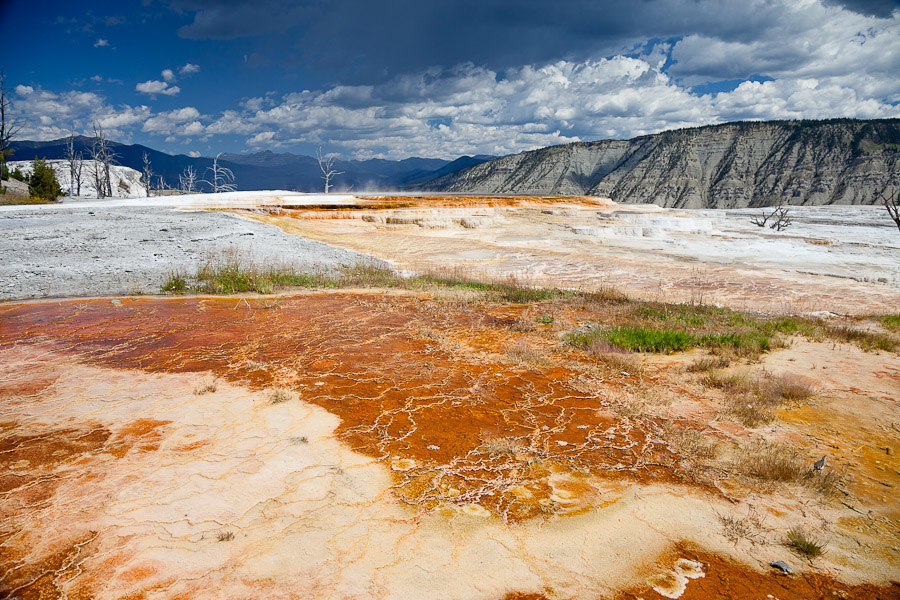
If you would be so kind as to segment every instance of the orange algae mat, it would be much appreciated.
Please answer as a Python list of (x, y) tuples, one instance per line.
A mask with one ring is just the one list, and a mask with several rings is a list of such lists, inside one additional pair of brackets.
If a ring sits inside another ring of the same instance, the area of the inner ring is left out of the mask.
[[(510, 523), (552, 514), (577, 514), (601, 502), (578, 477), (605, 477), (615, 484), (677, 482), (694, 486), (678, 467), (682, 459), (652, 433), (658, 422), (622, 418), (606, 408), (602, 399), (583, 390), (581, 374), (570, 366), (511, 366), (503, 357), (516, 338), (516, 307), (456, 307), (413, 295), (332, 293), (264, 299), (102, 300), (0, 306), (0, 350), (22, 344), (50, 347), (88, 365), (163, 373), (211, 373), (225, 380), (261, 389), (283, 388), (290, 396), (318, 406), (341, 418), (336, 435), (351, 448), (386, 462), (392, 469), (397, 497), (411, 505), (433, 508), (449, 503), (480, 505)], [(846, 586), (822, 576), (779, 577), (752, 572), (704, 552), (680, 549), (677, 556), (704, 564), (704, 576), (690, 581), (681, 598), (900, 598), (900, 587)], [(135, 448), (150, 453), (156, 448), (155, 431), (166, 422), (143, 419), (114, 434), (107, 430), (57, 430), (53, 436), (27, 435), (10, 423), (1, 425), (0, 462), (5, 466), (23, 460), (52, 463), (62, 452), (70, 461), (100, 448), (115, 457)], [(15, 592), (21, 598), (58, 597), (49, 574), (72, 563), (86, 539), (76, 539), (66, 551), (20, 570), (48, 572), (47, 578), (34, 574), (34, 584)], [(0, 479), (0, 494), (14, 493), (28, 486), (28, 494), (17, 496), (26, 507), (49, 499), (58, 480), (21, 480), (4, 469)], [(0, 383), (0, 394), (20, 396), (39, 394), (52, 380)], [(547, 481), (559, 472), (570, 476), (567, 491), (583, 501), (564, 505)], [(0, 545), (0, 569), (19, 568), (16, 549)], [(642, 588), (620, 594), (622, 598), (664, 598), (654, 589)], [(555, 597), (522, 592), (506, 598)], [(619, 380), (605, 382), (612, 393), (623, 385)]]
[[(340, 417), (339, 435), (351, 448), (377, 458), (390, 459), (400, 481), (397, 492), (412, 503), (430, 506), (448, 500), (454, 503), (476, 503), (511, 520), (559, 511), (544, 480), (551, 470), (662, 482), (680, 478), (673, 468), (679, 458), (636, 424), (616, 418), (591, 395), (579, 390), (579, 374), (564, 367), (518, 368), (502, 361), (515, 320), (474, 310), (458, 311), (412, 296), (332, 293), (279, 298), (276, 309), (259, 300), (215, 299), (64, 302), (0, 308), (0, 346), (17, 342), (49, 342), (93, 365), (159, 372), (211, 372), (221, 378), (262, 388), (281, 388)], [(529, 491), (516, 494), (508, 491), (512, 480), (521, 480)]]

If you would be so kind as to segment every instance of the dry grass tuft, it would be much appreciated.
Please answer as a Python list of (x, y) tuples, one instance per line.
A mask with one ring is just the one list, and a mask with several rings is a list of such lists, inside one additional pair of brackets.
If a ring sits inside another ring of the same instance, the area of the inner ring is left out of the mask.
[(686, 367), (687, 371), (692, 373), (714, 371), (714, 370), (727, 368), (731, 363), (731, 358), (723, 355), (724, 356), (711, 356), (696, 360)]
[(641, 399), (631, 398), (624, 398), (619, 401), (613, 403), (609, 406), (618, 416), (632, 420), (639, 420), (645, 418), (648, 414), (648, 410), (647, 403)]
[(234, 540), (234, 533), (230, 531), (226, 531), (224, 532), (219, 532), (216, 537), (217, 541), (222, 542), (226, 542)]
[(270, 402), (273, 404), (277, 404), (291, 400), (293, 397), (291, 393), (287, 390), (283, 388), (277, 388), (273, 390), (270, 396)]
[(678, 429), (670, 423), (664, 423), (663, 428), (663, 436), (678, 453), (690, 458), (713, 459), (718, 455), (720, 448), (719, 439), (692, 428)]
[(719, 371), (715, 371), (701, 378), (701, 382), (708, 387), (718, 389), (730, 394), (740, 393), (745, 394), (752, 391), (753, 386), (747, 371), (726, 373)]
[(798, 483), (808, 477), (811, 467), (801, 460), (797, 452), (793, 449), (775, 444), (760, 442), (744, 449), (738, 455), (735, 465), (736, 469), (742, 473), (763, 481)]
[(644, 371), (641, 358), (627, 354), (613, 352), (609, 353), (598, 354), (597, 359), (606, 369), (616, 375), (643, 377)]
[(767, 530), (759, 516), (751, 507), (746, 517), (735, 517), (719, 515), (719, 520), (723, 527), (723, 533), (732, 543), (736, 544), (741, 540), (747, 540), (754, 544), (759, 544), (765, 542), (765, 537), (762, 532)]
[(518, 439), (511, 437), (497, 437), (487, 439), (483, 445), (484, 452), (492, 456), (514, 456), (523, 454), (527, 451), (527, 447)]
[(825, 336), (829, 338), (848, 343), (852, 343), (867, 351), (872, 351), (879, 350), (893, 352), (900, 349), (900, 342), (893, 336), (878, 332), (871, 332), (844, 325), (836, 325), (824, 324), (822, 328)]
[(760, 388), (764, 390), (770, 398), (790, 401), (801, 402), (807, 400), (815, 394), (814, 388), (801, 376), (790, 374), (767, 376), (766, 379), (760, 382)]
[(834, 471), (815, 471), (810, 460), (792, 448), (771, 443), (758, 442), (739, 450), (733, 466), (738, 473), (763, 481), (797, 484), (817, 491), (825, 496), (833, 496), (840, 488), (844, 479)]
[(212, 393), (216, 392), (217, 388), (216, 382), (210, 382), (194, 389), (193, 392), (194, 395), (203, 395), (207, 393)]
[(506, 360), (512, 364), (521, 366), (542, 368), (552, 366), (552, 361), (539, 351), (523, 340), (519, 340), (511, 347), (506, 352)]
[(715, 371), (701, 378), (701, 382), (708, 387), (722, 390), (726, 395), (722, 409), (722, 414), (739, 422), (745, 426), (752, 428), (769, 423), (776, 418), (771, 410), (782, 406), (787, 402), (799, 402), (807, 400), (815, 394), (814, 389), (804, 378), (790, 374), (773, 375), (767, 371), (762, 371), (753, 377), (747, 372), (738, 372), (726, 373)]
[(750, 428), (756, 428), (772, 422), (775, 418), (774, 414), (766, 408), (755, 403), (755, 397), (744, 394), (735, 396), (728, 396), (724, 402), (723, 408), (721, 414), (740, 423), (744, 426)]

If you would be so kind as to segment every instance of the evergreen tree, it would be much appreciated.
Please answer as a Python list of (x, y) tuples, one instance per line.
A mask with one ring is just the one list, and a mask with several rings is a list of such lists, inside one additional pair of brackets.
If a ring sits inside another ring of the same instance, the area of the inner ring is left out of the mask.
[(34, 159), (32, 166), (32, 173), (29, 179), (29, 192), (31, 196), (48, 201), (55, 201), (61, 192), (61, 187), (57, 180), (54, 169), (41, 159)]

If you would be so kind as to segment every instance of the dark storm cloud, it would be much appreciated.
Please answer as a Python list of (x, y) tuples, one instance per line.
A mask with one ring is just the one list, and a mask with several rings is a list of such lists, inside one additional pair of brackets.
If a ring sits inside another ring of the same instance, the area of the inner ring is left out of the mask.
[(850, 11), (866, 16), (880, 18), (891, 18), (894, 12), (900, 9), (900, 0), (825, 0), (825, 5), (840, 6)]
[(269, 34), (278, 34), (292, 29), (303, 28), (313, 19), (317, 17), (318, 7), (316, 2), (293, 2), (289, 0), (175, 0), (170, 3), (172, 8), (179, 12), (193, 13), (194, 17), (193, 23), (180, 29), (179, 34), (183, 38), (196, 39), (228, 40), (244, 37)]
[(513, 66), (620, 53), (652, 39), (667, 39), (696, 34), (737, 42), (757, 39), (784, 15), (783, 7), (774, 4), (758, 5), (717, 0), (571, 0), (564, 2), (540, 0), (465, 0), (453, 2), (424, 2), (420, 0), (343, 0), (296, 2), (288, 0), (173, 0), (172, 8), (193, 15), (193, 22), (180, 29), (180, 36), (193, 39), (231, 39), (250, 36), (283, 36), (296, 56), (282, 56), (317, 71), (329, 71), (346, 80), (364, 81), (380, 79), (433, 66), (450, 66), (467, 62), (499, 69)]
[[(15, 87), (14, 110), (30, 124), (26, 134), (37, 139), (58, 139), (74, 124), (82, 129), (97, 121), (117, 137), (230, 150), (265, 148), (306, 152), (320, 145), (356, 158), (504, 154), (570, 141), (628, 137), (674, 128), (745, 119), (900, 118), (900, 84), (896, 67), (900, 22), (897, 1), (873, 0), (427, 0), (145, 0), (152, 17), (126, 12), (127, 22), (149, 28), (154, 49), (150, 61), (141, 48), (118, 41), (133, 76), (122, 76), (103, 49), (85, 74), (97, 85), (90, 91), (25, 79)], [(119, 35), (101, 18), (85, 19), (78, 8), (78, 19), (69, 14), (52, 28), (90, 22), (98, 27), (93, 35), (80, 34), (85, 46)], [(58, 70), (58, 81), (70, 82), (72, 73), (55, 59), (45, 67)], [(112, 73), (128, 83), (116, 88), (102, 85)]]

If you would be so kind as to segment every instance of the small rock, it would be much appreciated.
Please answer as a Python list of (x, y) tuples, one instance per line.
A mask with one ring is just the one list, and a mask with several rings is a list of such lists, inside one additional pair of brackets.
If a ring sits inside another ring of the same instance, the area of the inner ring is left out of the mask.
[(117, 299), (114, 299), (110, 301), (114, 304), (120, 304), (121, 302), (121, 301)]
[(629, 373), (625, 371), (622, 371), (620, 372), (622, 376), (629, 376)]
[(435, 445), (429, 445), (428, 444), (427, 449), (432, 450), (439, 450), (440, 448), (439, 446)]
[(792, 568), (786, 563), (783, 561), (774, 561), (770, 562), (770, 566), (778, 569), (784, 573), (789, 574), (793, 572)]

